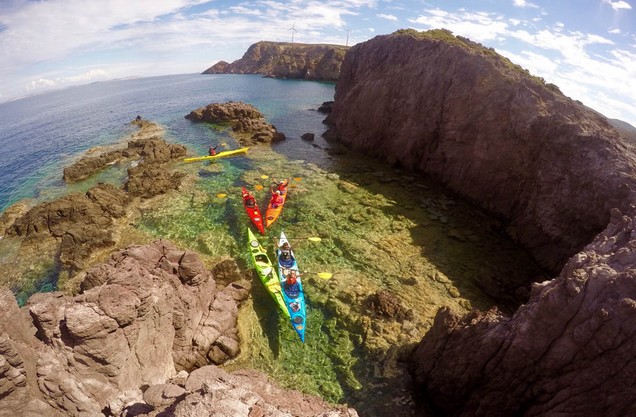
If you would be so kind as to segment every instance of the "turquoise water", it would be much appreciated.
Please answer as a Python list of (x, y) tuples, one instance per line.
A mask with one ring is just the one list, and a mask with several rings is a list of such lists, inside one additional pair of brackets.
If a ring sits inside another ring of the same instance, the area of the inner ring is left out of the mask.
[(0, 161), (0, 212), (20, 199), (31, 198), (48, 200), (68, 191), (62, 182), (62, 169), (81, 153), (96, 146), (107, 145), (134, 129), (127, 124), (138, 115), (161, 124), (167, 128), (167, 139), (187, 145), (195, 153), (205, 154), (210, 143), (218, 139), (207, 126), (195, 124), (183, 118), (190, 111), (214, 102), (243, 101), (256, 106), (272, 124), (288, 136), (288, 140), (274, 149), (291, 158), (301, 158), (317, 163), (329, 163), (324, 151), (299, 138), (304, 132), (316, 133), (316, 145), (325, 144), (320, 135), (324, 130), (324, 115), (315, 111), (323, 102), (333, 99), (334, 84), (291, 80), (277, 80), (254, 75), (174, 75), (167, 76), (103, 82), (58, 91), (0, 104), (0, 146), (2, 150)]

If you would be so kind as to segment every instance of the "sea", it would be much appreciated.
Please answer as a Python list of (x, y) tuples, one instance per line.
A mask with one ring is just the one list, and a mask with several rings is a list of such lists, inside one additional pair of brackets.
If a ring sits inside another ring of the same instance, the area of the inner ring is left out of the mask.
[[(85, 151), (95, 147), (109, 145), (131, 130), (130, 123), (137, 115), (160, 124), (166, 128), (167, 141), (185, 144), (193, 154), (207, 154), (207, 148), (218, 140), (210, 135), (210, 129), (204, 129), (183, 118), (192, 110), (213, 103), (240, 101), (254, 105), (280, 131), (286, 134), (289, 139), (274, 149), (287, 156), (321, 164), (329, 161), (320, 147), (325, 126), (322, 122), (325, 115), (315, 111), (323, 102), (333, 100), (335, 83), (265, 78), (259, 75), (216, 75), (186, 74), (99, 82), (36, 95), (0, 104), (0, 212), (19, 200), (32, 199), (36, 201), (49, 200), (75, 189), (62, 183), (62, 170)], [(302, 141), (299, 136), (307, 132), (316, 134), (314, 142)]]

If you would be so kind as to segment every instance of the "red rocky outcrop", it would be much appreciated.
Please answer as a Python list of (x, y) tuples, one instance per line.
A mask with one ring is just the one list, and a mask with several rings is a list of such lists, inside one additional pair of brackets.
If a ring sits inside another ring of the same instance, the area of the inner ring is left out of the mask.
[(426, 334), (413, 354), (413, 370), (421, 393), (441, 415), (464, 416), (616, 416), (636, 415), (636, 355), (636, 237), (636, 219), (613, 210), (610, 224), (594, 241), (570, 259), (557, 279), (533, 285), (530, 300), (510, 318), (495, 311), (474, 312), (460, 318), (447, 309), (439, 313), (431, 330)]
[[(141, 386), (164, 383), (182, 370), (187, 372), (210, 363), (222, 363), (238, 354), (237, 317), (239, 303), (247, 298), (250, 287), (235, 268), (235, 281), (223, 288), (218, 288), (213, 277), (194, 253), (180, 250), (164, 240), (151, 245), (130, 247), (113, 255), (110, 261), (89, 270), (82, 285), (82, 294), (71, 298), (58, 293), (39, 293), (31, 297), (23, 309), (19, 310), (12, 294), (7, 289), (0, 292), (0, 306), (3, 319), (0, 323), (0, 368), (0, 410), (12, 410), (13, 416), (30, 415), (36, 411), (41, 415), (100, 415), (106, 406), (116, 416), (123, 404), (141, 395)], [(28, 404), (30, 409), (22, 413), (20, 404)]]
[(285, 135), (277, 131), (276, 127), (266, 122), (264, 116), (252, 105), (241, 102), (235, 102), (232, 101), (224, 103), (213, 103), (190, 112), (185, 118), (192, 121), (229, 125), (236, 134), (238, 140), (242, 145), (247, 146), (262, 143), (266, 143), (277, 142), (285, 139)]
[(328, 81), (337, 81), (346, 51), (350, 48), (340, 45), (291, 43), (283, 42), (272, 42), (262, 41), (251, 45), (242, 58), (231, 63), (221, 61), (204, 71), (203, 74), (219, 74), (223, 73), (244, 74), (261, 74), (268, 77)]
[(456, 191), (507, 219), (511, 236), (531, 250), (537, 260), (556, 273), (569, 257), (579, 250), (607, 225), (610, 209), (616, 207), (626, 213), (631, 212), (636, 190), (636, 158), (633, 145), (624, 140), (603, 116), (562, 95), (556, 86), (548, 84), (485, 47), (441, 30), (420, 33), (408, 30), (375, 38), (352, 47), (346, 55), (336, 89), (334, 106), (326, 121), (332, 126), (327, 136), (341, 141), (356, 149), (409, 169), (419, 170), (440, 180)]

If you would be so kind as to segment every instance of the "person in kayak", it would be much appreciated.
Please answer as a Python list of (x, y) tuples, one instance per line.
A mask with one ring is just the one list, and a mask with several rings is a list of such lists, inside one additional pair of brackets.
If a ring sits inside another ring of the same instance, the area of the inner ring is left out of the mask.
[(256, 204), (254, 196), (250, 193), (249, 192), (247, 193), (243, 193), (244, 203), (246, 207), (253, 208), (257, 205)]
[(211, 145), (209, 148), (209, 156), (213, 156), (216, 155), (216, 147), (217, 149), (219, 145), (217, 145), (213, 147)]
[(284, 267), (291, 267), (293, 263), (293, 259), (291, 253), (291, 248), (288, 242), (284, 242), (280, 250), (280, 258), (279, 260), (280, 264)]
[(272, 208), (277, 208), (284, 203), (284, 198), (283, 200), (282, 193), (278, 190), (272, 194), (271, 205)]
[(284, 286), (284, 289), (287, 295), (291, 298), (297, 298), (300, 293), (300, 285), (297, 280), (297, 275), (295, 270), (291, 270), (287, 276)]
[(277, 183), (272, 184), (270, 188), (273, 194), (275, 191), (279, 191), (282, 193), (280, 194), (285, 194), (286, 190), (286, 184), (285, 180), (282, 180)]

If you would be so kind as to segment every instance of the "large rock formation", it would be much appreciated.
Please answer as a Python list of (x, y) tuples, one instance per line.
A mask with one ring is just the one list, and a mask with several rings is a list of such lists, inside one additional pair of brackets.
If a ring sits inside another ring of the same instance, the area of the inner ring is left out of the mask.
[(265, 118), (262, 113), (253, 106), (242, 102), (235, 102), (231, 101), (224, 103), (213, 103), (203, 107), (191, 111), (185, 118), (195, 122), (204, 122), (230, 126), (235, 135), (236, 139), (244, 146), (248, 146), (261, 143), (268, 143), (280, 141), (285, 139), (285, 135), (277, 131), (276, 127), (266, 122)]
[(77, 182), (86, 178), (114, 163), (129, 160), (140, 161), (144, 164), (160, 165), (174, 159), (182, 158), (186, 153), (186, 147), (182, 145), (166, 143), (162, 138), (164, 132), (162, 128), (155, 123), (142, 119), (136, 119), (130, 123), (139, 127), (139, 131), (131, 136), (126, 149), (116, 149), (102, 153), (96, 156), (85, 156), (63, 170), (63, 178), (65, 182), (70, 183)]
[(221, 61), (204, 71), (203, 74), (219, 74), (223, 73), (240, 74), (260, 74), (271, 77), (327, 81), (337, 81), (341, 65), (348, 47), (339, 45), (317, 44), (306, 44), (262, 41), (250, 46), (242, 58), (231, 63)]
[(163, 383), (181, 370), (188, 370), (213, 362), (220, 363), (238, 353), (236, 330), (237, 303), (248, 296), (249, 284), (243, 280), (219, 290), (210, 272), (193, 253), (179, 250), (167, 242), (159, 241), (147, 247), (131, 247), (114, 255), (111, 261), (89, 270), (83, 284), (83, 293), (73, 298), (57, 293), (37, 294), (31, 297), (22, 314), (18, 310), (12, 295), (3, 293), (2, 316), (15, 318), (10, 321), (2, 320), (3, 358), (11, 367), (0, 409), (7, 410), (7, 405), (14, 404), (13, 415), (20, 415), (17, 404), (26, 400), (41, 407), (43, 400), (51, 410), (40, 415), (55, 415), (56, 411), (69, 415), (97, 415), (123, 392), (140, 389), (143, 384)]
[(562, 95), (556, 86), (548, 84), (485, 47), (442, 30), (420, 33), (409, 30), (375, 38), (355, 46), (347, 53), (336, 88), (334, 108), (326, 120), (332, 126), (327, 135), (357, 149), (408, 169), (419, 170), (440, 180), (458, 192), (508, 220), (508, 232), (531, 251), (543, 265), (556, 273), (569, 257), (578, 251), (606, 226), (611, 208), (616, 207), (626, 213), (632, 211), (636, 189), (636, 158), (632, 144), (625, 141), (603, 116)]
[(235, 263), (231, 271), (226, 262), (222, 269), (227, 286), (221, 287), (194, 252), (180, 250), (165, 240), (145, 246), (132, 246), (114, 254), (110, 260), (89, 270), (82, 283), (82, 293), (72, 298), (58, 293), (40, 293), (31, 297), (25, 307), (19, 309), (10, 290), (0, 287), (0, 386), (0, 416), (91, 416), (170, 415), (181, 416), (222, 414), (227, 415), (292, 415), (305, 416), (324, 414), (336, 417), (357, 417), (356, 411), (332, 406), (317, 398), (282, 390), (258, 372), (239, 372), (233, 376), (211, 365), (223, 363), (239, 354), (237, 319), (239, 304), (248, 297), (250, 285)]
[(636, 415), (636, 355), (636, 218), (624, 216), (615, 208), (609, 226), (588, 246), (570, 259), (557, 279), (533, 285), (530, 300), (511, 317), (506, 317), (496, 311), (474, 312), (462, 318), (447, 310), (439, 312), (434, 325), (414, 352), (413, 369), (422, 394), (441, 415), (458, 416), (546, 416), (551, 415), (619, 416)]
[(10, 227), (4, 232), (9, 236), (19, 236), (25, 239), (24, 245), (51, 237), (59, 241), (59, 246), (58, 254), (61, 264), (74, 270), (84, 269), (84, 262), (95, 249), (111, 246), (115, 243), (113, 235), (113, 220), (123, 216), (129, 201), (126, 193), (110, 184), (99, 184), (88, 190), (85, 194), (73, 193), (53, 201), (40, 203), (15, 219)]

